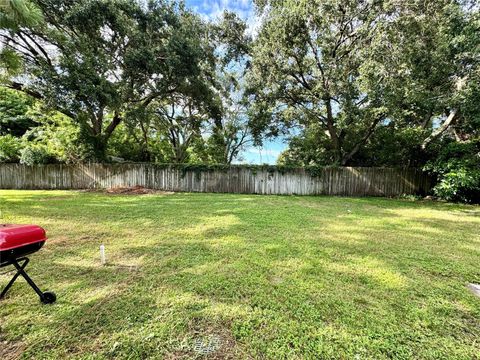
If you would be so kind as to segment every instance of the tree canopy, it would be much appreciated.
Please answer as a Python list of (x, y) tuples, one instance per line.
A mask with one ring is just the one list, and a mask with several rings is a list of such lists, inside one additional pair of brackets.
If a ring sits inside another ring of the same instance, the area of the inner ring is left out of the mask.
[(23, 91), (76, 121), (81, 126), (85, 139), (92, 147), (94, 158), (104, 159), (107, 142), (114, 130), (123, 121), (125, 110), (132, 106), (145, 106), (155, 99), (193, 88), (205, 98), (212, 95), (203, 73), (206, 64), (212, 58), (211, 49), (203, 46), (201, 36), (205, 26), (198, 17), (178, 4), (160, 1), (150, 1), (145, 8), (138, 2), (127, 0), (118, 1), (101, 0), (83, 1), (60, 0), (56, 1), (31, 1), (28, 6), (42, 13), (44, 17), (35, 22), (5, 21), (0, 36), (4, 46), (4, 54), (13, 52), (23, 64), (22, 69), (15, 69), (23, 80), (9, 80), (5, 85), (11, 88)]
[[(480, 135), (480, 6), (473, 0), (255, 0), (258, 24), (254, 30), (234, 12), (225, 12), (216, 19), (206, 19), (180, 1), (156, 0), (8, 0), (0, 10), (0, 154), (0, 161), (40, 162), (111, 161), (142, 161), (229, 164), (242, 159), (242, 153), (248, 146), (259, 145), (271, 138), (283, 139), (288, 145), (277, 162), (295, 166), (320, 165), (351, 166), (408, 166), (423, 167), (445, 180), (438, 192), (474, 194), (480, 178), (473, 169), (480, 165), (477, 149)], [(463, 200), (471, 195), (448, 197)], [(463, 183), (468, 189), (458, 190)]]
[(404, 1), (346, 1), (332, 0), (310, 1), (261, 1), (257, 3), (265, 18), (253, 49), (249, 91), (254, 104), (251, 109), (251, 124), (257, 136), (274, 135), (296, 127), (298, 135), (293, 138), (291, 150), (308, 162), (343, 165), (355, 163), (356, 157), (380, 128), (396, 125), (400, 131), (406, 128), (417, 128), (424, 134), (420, 145), (423, 149), (455, 122), (471, 123), (478, 119), (478, 107), (473, 105), (478, 92), (471, 88), (478, 86), (478, 10), (456, 1)]

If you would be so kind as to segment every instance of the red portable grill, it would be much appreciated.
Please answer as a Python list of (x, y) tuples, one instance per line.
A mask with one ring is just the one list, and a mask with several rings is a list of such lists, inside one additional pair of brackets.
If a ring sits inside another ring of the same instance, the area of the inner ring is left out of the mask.
[(24, 225), (0, 224), (0, 268), (13, 264), (17, 271), (0, 295), (0, 299), (2, 299), (18, 277), (21, 275), (39, 296), (41, 301), (45, 304), (56, 302), (56, 295), (52, 292), (42, 292), (27, 274), (25, 268), (29, 262), (27, 255), (34, 253), (41, 249), (47, 239), (45, 230), (39, 226), (33, 225)]

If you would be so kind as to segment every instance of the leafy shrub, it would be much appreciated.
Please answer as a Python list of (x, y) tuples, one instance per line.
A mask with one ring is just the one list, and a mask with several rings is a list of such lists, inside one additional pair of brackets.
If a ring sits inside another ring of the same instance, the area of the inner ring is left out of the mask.
[(452, 171), (445, 174), (439, 184), (434, 188), (436, 195), (446, 200), (455, 201), (480, 203), (480, 171), (469, 171), (465, 169), (460, 169), (457, 171)]
[(55, 156), (50, 153), (45, 145), (32, 143), (28, 143), (20, 152), (20, 163), (28, 165), (43, 164), (53, 163), (56, 162)]
[[(55, 158), (55, 162), (68, 163), (78, 163), (89, 159), (88, 147), (80, 141), (79, 136), (80, 131), (70, 119), (58, 113), (50, 112), (39, 122), (39, 125), (26, 132), (23, 137), (24, 141), (30, 142), (36, 146), (42, 146), (43, 150), (33, 149), (35, 150), (28, 150), (26, 156), (31, 152), (46, 153)], [(51, 158), (48, 162), (52, 162)]]
[(18, 162), (20, 153), (21, 145), (21, 141), (17, 138), (11, 135), (6, 135), (4, 136), (0, 136), (0, 162)]
[(440, 153), (437, 159), (427, 164), (425, 168), (437, 176), (438, 182), (434, 189), (434, 193), (441, 198), (449, 201), (453, 201), (471, 203), (480, 203), (480, 139), (461, 143), (456, 142), (448, 144)]

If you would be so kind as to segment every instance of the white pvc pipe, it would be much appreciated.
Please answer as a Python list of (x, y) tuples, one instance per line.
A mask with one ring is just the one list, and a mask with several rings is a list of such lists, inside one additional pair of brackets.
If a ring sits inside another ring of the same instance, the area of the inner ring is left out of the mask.
[(100, 254), (101, 264), (104, 265), (106, 264), (105, 249), (105, 247), (102, 243), (100, 246)]

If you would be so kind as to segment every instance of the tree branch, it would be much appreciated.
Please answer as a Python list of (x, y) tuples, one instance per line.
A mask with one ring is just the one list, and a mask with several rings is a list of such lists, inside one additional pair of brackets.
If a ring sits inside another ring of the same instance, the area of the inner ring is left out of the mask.
[(380, 121), (384, 118), (384, 115), (381, 115), (374, 120), (367, 130), (366, 134), (356, 143), (351, 151), (343, 157), (342, 161), (342, 165), (346, 165), (349, 160), (359, 151), (361, 145), (363, 145), (370, 137), (373, 133), (375, 128)]
[[(11, 82), (6, 84), (1, 84), (4, 86), (10, 89), (11, 89), (22, 92), (38, 100), (44, 100), (44, 97), (39, 93), (35, 91), (29, 89), (24, 86), (24, 84), (16, 82)], [(76, 119), (76, 115), (68, 110), (62, 108), (58, 106), (55, 106), (54, 109), (72, 119)]]
[(422, 150), (425, 150), (428, 145), (446, 131), (453, 123), (456, 118), (457, 113), (457, 109), (452, 109), (449, 115), (443, 124), (434, 132), (424, 140), (421, 146)]
[(310, 37), (307, 38), (307, 43), (308, 43), (314, 55), (316, 64), (321, 74), (322, 78), (322, 82), (325, 92), (329, 93), (328, 88), (328, 84), (325, 75), (324, 70), (322, 65), (317, 51), (314, 46)]
[(121, 123), (122, 119), (122, 117), (117, 113), (119, 112), (115, 112), (114, 115), (114, 116), (111, 122), (108, 126), (105, 131), (105, 135), (107, 138), (108, 139), (111, 135), (117, 126)]
[(50, 66), (53, 66), (53, 64), (47, 52), (30, 34), (26, 33), (24, 33), (35, 45), (40, 51), (43, 55), (45, 59)]

